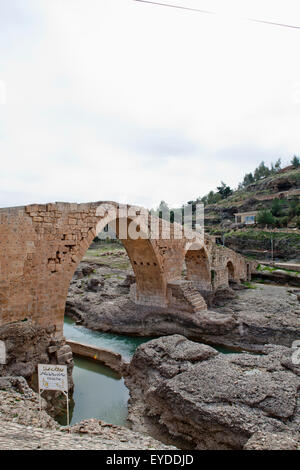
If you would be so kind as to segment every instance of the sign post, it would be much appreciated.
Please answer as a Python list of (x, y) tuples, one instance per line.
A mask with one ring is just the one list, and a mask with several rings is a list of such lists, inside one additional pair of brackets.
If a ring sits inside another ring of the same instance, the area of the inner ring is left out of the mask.
[(69, 426), (69, 405), (68, 388), (67, 369), (67, 365), (38, 364), (38, 371), (39, 393), (39, 398), (40, 412), (41, 410), (41, 395), (43, 391), (48, 390), (53, 390), (60, 391), (66, 396), (67, 404), (67, 426)]

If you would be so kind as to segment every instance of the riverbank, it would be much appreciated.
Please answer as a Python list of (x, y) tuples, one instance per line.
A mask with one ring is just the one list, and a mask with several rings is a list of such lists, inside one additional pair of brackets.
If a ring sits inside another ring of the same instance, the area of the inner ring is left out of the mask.
[(76, 341), (70, 340), (65, 341), (71, 348), (73, 355), (81, 357), (90, 359), (95, 362), (102, 364), (111, 369), (115, 372), (121, 377), (123, 375), (123, 371), (127, 364), (123, 360), (121, 355), (110, 350)]
[(46, 411), (47, 403), (42, 398), (42, 411), (39, 411), (39, 399), (37, 394), (29, 388), (24, 378), (20, 377), (0, 377), (0, 450), (7, 450), (112, 450), (139, 450), (152, 449), (159, 450), (174, 449), (174, 447), (165, 445), (147, 435), (132, 431), (127, 428), (106, 423), (100, 420), (94, 419), (84, 420), (69, 428), (70, 434), (65, 427), (61, 427)]
[(268, 345), (263, 348), (263, 354), (221, 354), (215, 349), (209, 346), (190, 341), (179, 334), (153, 340), (139, 347), (133, 357), (125, 381), (130, 391), (129, 414), (128, 418), (134, 430), (147, 433), (155, 437), (160, 436), (169, 437), (169, 442), (183, 449), (212, 450), (237, 450), (245, 448), (250, 438), (254, 449), (259, 447), (257, 433), (269, 434), (265, 439), (265, 445), (276, 450), (276, 444), (273, 434), (278, 434), (278, 441), (293, 439), (296, 446), (300, 447), (299, 425), (300, 421), (300, 366), (293, 361), (293, 349), (282, 346)]
[[(91, 418), (96, 418), (117, 425), (128, 426), (127, 419), (127, 405), (129, 397), (129, 392), (120, 373), (91, 358), (80, 357), (75, 354), (74, 359), (73, 379), (74, 383), (74, 391), (72, 399), (70, 403), (70, 421), (72, 425), (84, 419)], [(81, 343), (85, 343), (92, 348), (109, 350), (112, 355), (120, 356), (122, 363), (128, 363), (131, 359), (137, 346), (152, 338), (136, 338), (102, 332), (94, 331), (77, 324), (71, 319), (66, 316), (64, 323), (64, 334), (68, 341), (75, 341)], [(61, 415), (57, 418), (60, 424), (66, 425), (66, 413), (63, 409)]]

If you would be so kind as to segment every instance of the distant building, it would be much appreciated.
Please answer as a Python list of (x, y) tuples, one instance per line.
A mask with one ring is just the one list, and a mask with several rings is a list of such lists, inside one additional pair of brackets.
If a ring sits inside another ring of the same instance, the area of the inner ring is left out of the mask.
[(235, 216), (235, 221), (236, 223), (249, 224), (255, 224), (256, 220), (257, 211), (251, 211), (247, 212), (243, 212), (234, 214)]

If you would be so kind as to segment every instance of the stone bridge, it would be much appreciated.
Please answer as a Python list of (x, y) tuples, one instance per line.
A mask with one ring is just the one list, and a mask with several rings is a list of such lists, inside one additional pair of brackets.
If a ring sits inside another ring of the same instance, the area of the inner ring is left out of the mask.
[[(62, 333), (66, 299), (70, 282), (77, 267), (94, 238), (108, 224), (115, 225), (116, 231), (128, 254), (135, 276), (136, 283), (131, 286), (131, 298), (136, 304), (154, 307), (162, 310), (179, 309), (196, 313), (207, 308), (204, 294), (228, 285), (230, 280), (238, 282), (248, 279), (250, 275), (249, 266), (243, 257), (224, 247), (216, 245), (213, 238), (189, 231), (183, 232), (182, 226), (176, 223), (172, 224), (152, 216), (143, 208), (127, 206), (127, 213), (122, 205), (108, 201), (81, 204), (60, 202), (41, 205), (36, 204), (27, 206), (0, 209), (0, 326), (29, 319), (36, 325), (43, 327), (54, 325), (57, 337)], [(181, 279), (184, 262), (186, 267), (186, 280)], [(125, 226), (129, 236), (121, 236)]]

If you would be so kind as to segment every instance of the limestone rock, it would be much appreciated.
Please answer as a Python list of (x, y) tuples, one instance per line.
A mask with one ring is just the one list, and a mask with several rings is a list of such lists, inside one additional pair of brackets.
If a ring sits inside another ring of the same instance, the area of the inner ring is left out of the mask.
[(286, 432), (299, 430), (300, 415), (299, 404), (300, 376), (283, 364), (287, 364), (291, 353), (291, 349), (281, 346), (269, 346), (265, 348), (263, 356), (246, 353), (240, 354), (222, 354), (205, 345), (194, 343), (179, 335), (174, 335), (153, 340), (140, 346), (133, 357), (125, 381), (130, 391), (129, 419), (134, 429), (142, 430), (152, 433), (154, 427), (167, 429), (170, 436), (184, 440), (191, 446), (198, 449), (242, 449), (251, 436), (257, 432)]
[(41, 399), (42, 409), (40, 412), (39, 407), (39, 399), (38, 394), (33, 391), (28, 385), (26, 381), (23, 377), (0, 377), (0, 420), (4, 421), (11, 422), (43, 428), (55, 429), (60, 428), (58, 424), (46, 411), (47, 403), (43, 398)]
[(257, 432), (251, 437), (244, 447), (245, 450), (300, 450), (300, 434), (281, 433)]

